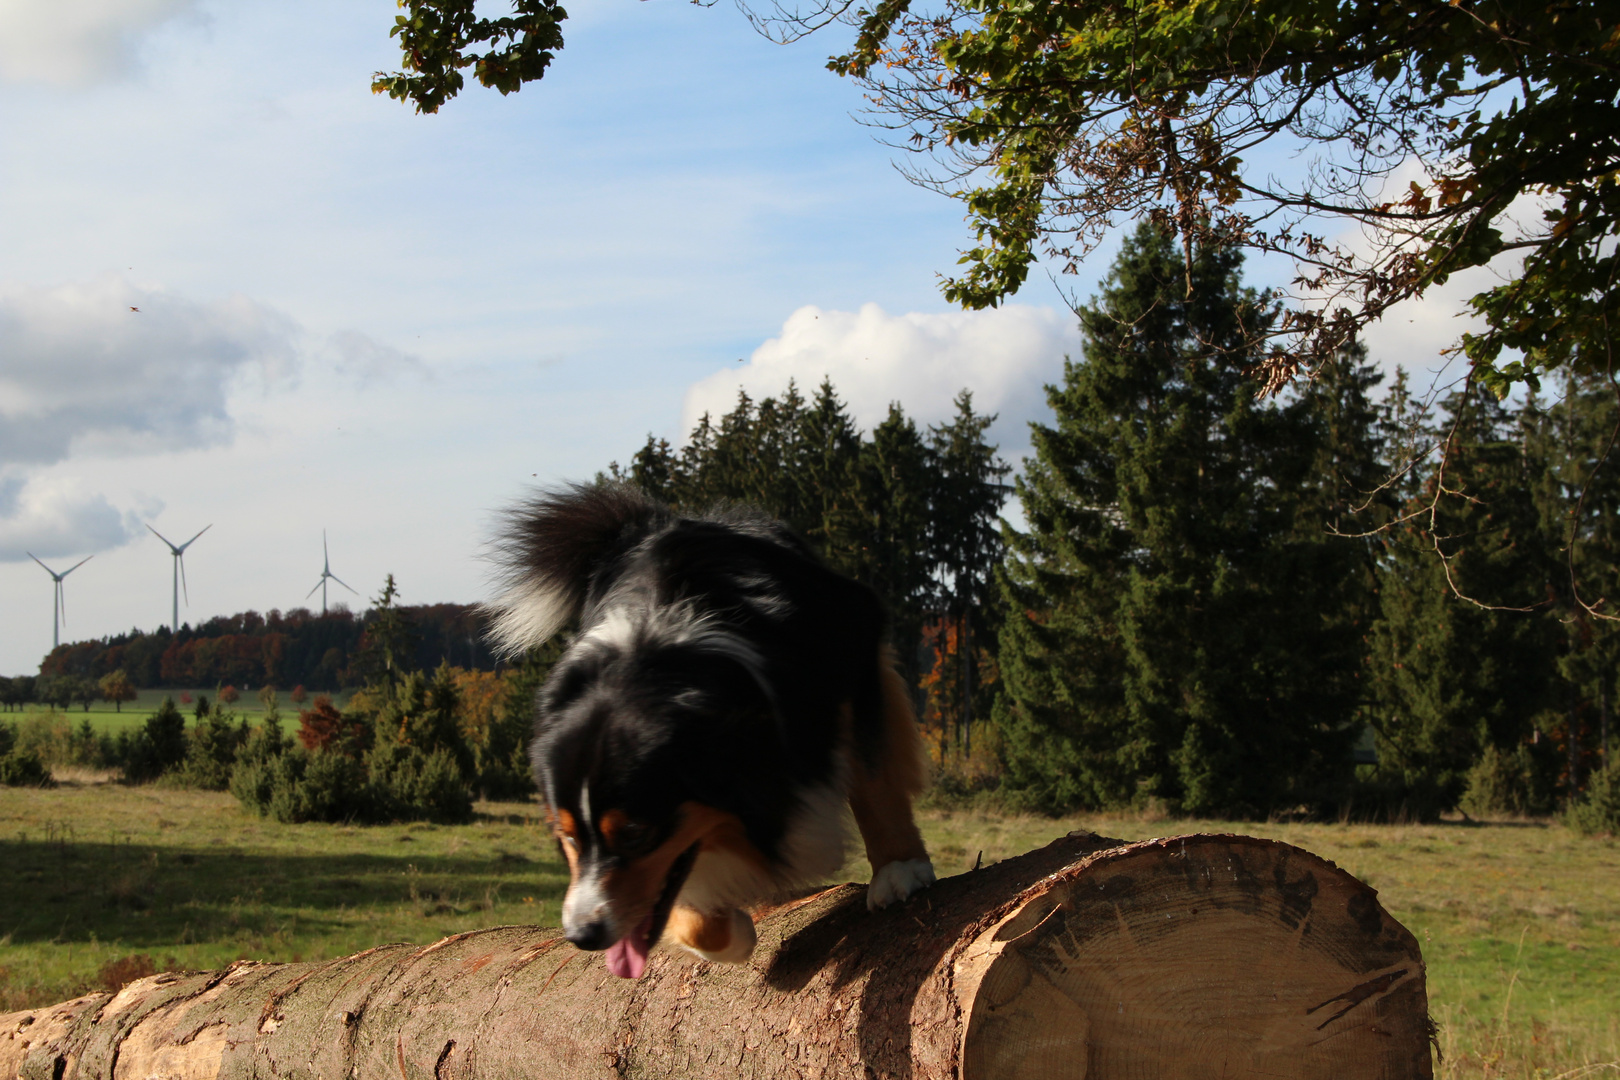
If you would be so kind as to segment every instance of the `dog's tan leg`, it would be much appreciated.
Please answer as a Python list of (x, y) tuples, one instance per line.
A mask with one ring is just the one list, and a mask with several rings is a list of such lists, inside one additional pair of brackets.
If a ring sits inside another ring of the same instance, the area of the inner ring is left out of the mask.
[(874, 873), (867, 897), (869, 908), (879, 908), (906, 897), (935, 881), (933, 869), (913, 814), (911, 797), (923, 788), (925, 773), (921, 741), (904, 683), (895, 672), (887, 649), (880, 658), (884, 715), (884, 741), (882, 753), (875, 767), (868, 767), (858, 759), (852, 762), (850, 803)]
[(750, 956), (756, 944), (756, 936), (752, 919), (746, 912), (733, 908), (715, 912), (701, 912), (693, 908), (677, 905), (672, 909), (664, 935), (705, 960), (727, 963), (740, 963)]

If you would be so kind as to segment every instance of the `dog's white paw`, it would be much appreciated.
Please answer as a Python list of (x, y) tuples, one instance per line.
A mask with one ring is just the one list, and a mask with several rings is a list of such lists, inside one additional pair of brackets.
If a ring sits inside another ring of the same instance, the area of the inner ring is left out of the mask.
[(731, 932), (730, 941), (724, 949), (711, 952), (688, 945), (687, 950), (704, 959), (721, 963), (742, 963), (750, 957), (757, 943), (757, 936), (753, 920), (746, 912), (734, 908), (731, 912)]
[(936, 879), (933, 866), (928, 858), (889, 862), (876, 871), (867, 891), (867, 906), (871, 911), (905, 899), (917, 891), (934, 883)]

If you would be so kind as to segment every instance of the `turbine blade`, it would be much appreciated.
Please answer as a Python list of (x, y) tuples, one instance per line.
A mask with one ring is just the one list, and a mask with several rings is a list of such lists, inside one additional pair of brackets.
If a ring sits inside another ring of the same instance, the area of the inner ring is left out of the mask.
[(197, 539), (211, 528), (211, 523), (183, 544), (179, 546), (178, 551), (183, 553)]
[(43, 568), (47, 570), (47, 573), (51, 575), (53, 579), (57, 579), (58, 575), (30, 552), (27, 552), (30, 558)]
[(183, 555), (177, 552), (176, 557), (179, 567), (183, 593), (187, 606), (189, 606), (189, 593), (184, 568)]
[(313, 596), (314, 592), (319, 590), (325, 578), (318, 580), (316, 584), (306, 595), (306, 600)]
[(149, 530), (170, 548), (172, 553), (176, 550), (174, 544), (160, 533), (149, 523), (145, 524)]
[(357, 591), (335, 576), (329, 574), (330, 579), (336, 582), (356, 595), (359, 595)]
[(58, 580), (56, 590), (59, 609), (62, 625), (65, 627), (67, 623), (65, 608), (65, 591), (59, 578)]
[(87, 557), (74, 565), (74, 566), (63, 572), (61, 576), (64, 577), (89, 561), (93, 556), (87, 556)]

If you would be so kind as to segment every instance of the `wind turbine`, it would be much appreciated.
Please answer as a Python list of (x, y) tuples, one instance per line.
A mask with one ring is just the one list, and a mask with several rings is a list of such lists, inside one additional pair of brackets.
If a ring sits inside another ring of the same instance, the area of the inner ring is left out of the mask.
[(317, 588), (321, 591), (323, 603), (323, 615), (327, 614), (327, 591), (326, 587), (328, 579), (335, 581), (353, 594), (358, 595), (357, 591), (343, 582), (330, 571), (329, 556), (326, 533), (323, 528), (323, 569), (316, 586), (306, 595), (306, 599), (313, 595)]
[(65, 623), (65, 605), (63, 585), (64, 578), (93, 557), (88, 556), (67, 570), (60, 573), (53, 571), (29, 551), (29, 556), (50, 574), (54, 582), (53, 623), (53, 652), (60, 644), (59, 632), (61, 623)]
[[(174, 559), (174, 590), (172, 624), (172, 632), (178, 634), (178, 608), (182, 589), (186, 587), (183, 566), (183, 554), (190, 545), (211, 527), (211, 524), (182, 544), (176, 546), (149, 524), (147, 524), (148, 529), (168, 546)], [(186, 588), (186, 600), (189, 607), (189, 592)]]

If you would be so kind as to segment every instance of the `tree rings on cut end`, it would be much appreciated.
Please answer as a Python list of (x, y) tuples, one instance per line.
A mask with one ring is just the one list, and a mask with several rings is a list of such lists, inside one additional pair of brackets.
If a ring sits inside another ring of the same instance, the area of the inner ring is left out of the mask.
[(1319, 857), (1278, 842), (1226, 835), (1200, 835), (1139, 843), (1098, 853), (1029, 888), (1001, 918), (960, 952), (953, 977), (963, 1013), (961, 1080), (1061, 1080), (1176, 1077), (1180, 1080), (1241, 1076), (1335, 1079), (1431, 1077), (1424, 965), (1415, 938), (1383, 910), (1372, 889)]

